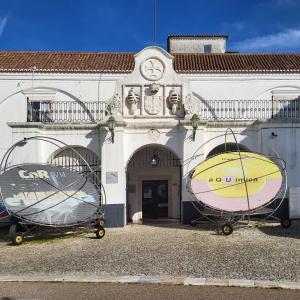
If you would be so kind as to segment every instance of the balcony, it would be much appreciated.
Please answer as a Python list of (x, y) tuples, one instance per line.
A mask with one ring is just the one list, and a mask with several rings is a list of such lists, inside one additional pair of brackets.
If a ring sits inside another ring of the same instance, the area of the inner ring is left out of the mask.
[(107, 103), (103, 102), (84, 102), (62, 101), (53, 102), (49, 101), (33, 101), (27, 103), (27, 122), (57, 123), (95, 123), (104, 119), (107, 106)]
[(256, 120), (279, 119), (283, 119), (300, 118), (300, 99), (296, 99), (294, 100), (210, 100), (204, 101), (200, 103), (200, 108), (199, 115), (202, 120), (216, 120), (214, 121), (223, 120)]
[[(201, 120), (207, 121), (254, 120), (281, 119), (293, 119), (300, 118), (300, 98), (293, 100), (208, 100), (199, 102), (198, 111)], [(53, 102), (49, 101), (33, 101), (28, 103), (27, 118), (27, 122), (60, 123), (95, 123), (104, 119), (107, 106), (107, 102), (84, 102), (62, 101)]]

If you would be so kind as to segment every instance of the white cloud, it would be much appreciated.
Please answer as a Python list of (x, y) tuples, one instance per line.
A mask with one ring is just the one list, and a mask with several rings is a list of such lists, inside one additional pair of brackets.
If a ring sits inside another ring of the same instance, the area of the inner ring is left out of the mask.
[(296, 48), (300, 48), (300, 29), (287, 29), (287, 30), (275, 34), (271, 34), (243, 40), (232, 44), (232, 49), (240, 51), (267, 51), (286, 50)]
[(6, 16), (2, 18), (0, 16), (0, 37), (1, 37), (3, 33), (6, 26), (8, 20), (8, 16)]

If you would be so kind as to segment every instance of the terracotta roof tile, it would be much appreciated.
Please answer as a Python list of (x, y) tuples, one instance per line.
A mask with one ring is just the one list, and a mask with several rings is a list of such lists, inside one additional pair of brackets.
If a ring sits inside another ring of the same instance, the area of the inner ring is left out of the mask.
[[(114, 53), (92, 52), (44, 52), (22, 51), (0, 51), (0, 72), (32, 72), (35, 66), (37, 72), (53, 72), (76, 73), (129, 73), (133, 71), (134, 67), (134, 58), (133, 53)], [(179, 53), (174, 55), (174, 68), (176, 72), (181, 73), (300, 73), (300, 54), (243, 54), (237, 53), (215, 54), (209, 54)]]
[(82, 72), (119, 73), (129, 73), (133, 71), (134, 67), (133, 53), (105, 53), (97, 52), (99, 53), (91, 52), (43, 52), (21, 51), (0, 51), (0, 72), (10, 71), (11, 72), (25, 72), (32, 71), (35, 66), (38, 72)]
[(239, 54), (235, 53), (217, 54), (195, 54), (191, 53), (177, 54), (171, 53), (175, 57), (174, 62), (174, 68), (176, 72), (183, 73), (224, 73), (222, 72), (230, 73), (237, 73), (241, 72), (252, 73), (300, 73), (300, 54)]

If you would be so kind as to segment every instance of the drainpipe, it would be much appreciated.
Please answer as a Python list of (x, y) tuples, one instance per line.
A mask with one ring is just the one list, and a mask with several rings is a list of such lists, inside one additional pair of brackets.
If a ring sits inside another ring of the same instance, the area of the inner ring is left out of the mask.
[(180, 195), (179, 199), (180, 203), (179, 208), (180, 206), (180, 223), (182, 223), (182, 166), (180, 165), (179, 169), (180, 167)]
[(273, 120), (274, 112), (274, 103), (273, 96), (272, 94), (271, 100), (271, 104), (272, 110), (271, 117)]

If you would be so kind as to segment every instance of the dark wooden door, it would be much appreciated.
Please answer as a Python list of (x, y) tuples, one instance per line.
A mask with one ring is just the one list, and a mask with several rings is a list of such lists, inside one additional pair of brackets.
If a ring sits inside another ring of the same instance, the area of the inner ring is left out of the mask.
[(142, 186), (143, 184), (143, 195), (142, 204), (143, 218), (163, 218), (168, 217), (168, 180), (152, 180), (150, 181), (143, 181)]

